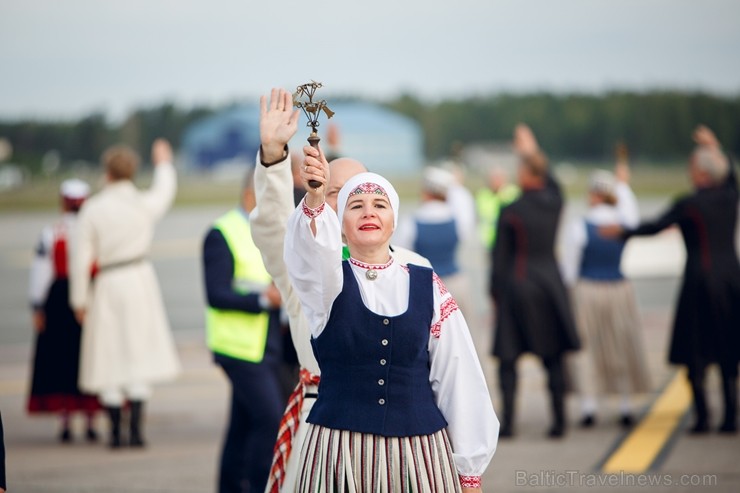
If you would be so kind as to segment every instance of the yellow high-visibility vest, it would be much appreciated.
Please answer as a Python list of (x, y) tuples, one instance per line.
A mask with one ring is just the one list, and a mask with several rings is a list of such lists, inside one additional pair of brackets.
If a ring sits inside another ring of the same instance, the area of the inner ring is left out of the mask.
[[(265, 313), (254, 314), (236, 310), (219, 309), (208, 307), (206, 314), (207, 346), (213, 351), (228, 356), (256, 363), (262, 362), (264, 355), (269, 325), (269, 315)], [(264, 266), (260, 252), (254, 244), (251, 236), (249, 223), (242, 211), (235, 209), (215, 220), (214, 227), (222, 233), (232, 254), (234, 261), (234, 271), (232, 281), (232, 289), (241, 294), (261, 291), (270, 284), (271, 278)]]
[(490, 188), (486, 187), (480, 189), (476, 195), (476, 205), (479, 221), (478, 226), (479, 236), (484, 246), (488, 249), (492, 249), (496, 239), (498, 219), (502, 208), (511, 203), (519, 197), (520, 193), (520, 189), (516, 185), (510, 184), (506, 184), (498, 193), (494, 193)]

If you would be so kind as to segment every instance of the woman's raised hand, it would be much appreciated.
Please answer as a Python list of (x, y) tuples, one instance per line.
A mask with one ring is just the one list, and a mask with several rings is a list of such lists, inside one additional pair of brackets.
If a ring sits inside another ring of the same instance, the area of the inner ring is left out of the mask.
[(280, 160), (284, 155), (285, 147), (296, 132), (299, 115), (298, 109), (293, 109), (292, 95), (284, 89), (272, 88), (269, 104), (266, 96), (260, 96), (260, 137), (262, 157), (263, 162), (272, 163)]

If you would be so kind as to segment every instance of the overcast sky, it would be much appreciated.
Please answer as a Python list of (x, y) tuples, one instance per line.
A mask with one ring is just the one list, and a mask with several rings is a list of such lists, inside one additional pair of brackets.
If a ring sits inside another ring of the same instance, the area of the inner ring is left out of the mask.
[(312, 79), (323, 82), (322, 95), (343, 94), (387, 98), (406, 91), (427, 99), (485, 94), (503, 90), (522, 92), (538, 90), (603, 92), (612, 89), (645, 90), (659, 88), (696, 89), (722, 94), (740, 95), (740, 0), (454, 0), (438, 2), (426, 0), (318, 0), (0, 0), (0, 119), (22, 116), (49, 118), (78, 116), (99, 110), (117, 118), (136, 106), (157, 104), (165, 100), (183, 104), (216, 104), (244, 98), (252, 101), (275, 85), (291, 89)]

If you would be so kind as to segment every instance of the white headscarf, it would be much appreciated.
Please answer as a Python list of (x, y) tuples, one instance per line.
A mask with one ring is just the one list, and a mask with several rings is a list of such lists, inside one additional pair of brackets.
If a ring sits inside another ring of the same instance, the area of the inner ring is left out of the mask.
[(610, 196), (615, 196), (616, 192), (616, 180), (614, 174), (609, 171), (603, 170), (596, 170), (590, 173), (588, 187), (589, 191)]
[(394, 230), (398, 223), (399, 197), (391, 183), (383, 177), (375, 173), (367, 172), (363, 172), (352, 177), (347, 181), (338, 193), (337, 208), (337, 213), (341, 227), (343, 219), (343, 215), (349, 196), (361, 193), (377, 194), (387, 196), (392, 208), (394, 216)]
[(87, 198), (90, 192), (90, 188), (87, 183), (79, 179), (74, 178), (72, 179), (68, 179), (63, 181), (60, 186), (60, 193), (63, 197), (74, 200), (83, 199)]

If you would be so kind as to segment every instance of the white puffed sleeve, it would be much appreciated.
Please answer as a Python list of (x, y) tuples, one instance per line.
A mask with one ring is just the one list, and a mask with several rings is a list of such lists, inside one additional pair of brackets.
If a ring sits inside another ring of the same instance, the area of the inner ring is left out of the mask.
[[(292, 285), (300, 300), (312, 335), (316, 337), (320, 334), (328, 320), (333, 302), (342, 290), (343, 285), (341, 232), (338, 217), (325, 202), (321, 207), (312, 210), (306, 207), (304, 198), (288, 219), (284, 248), (284, 259)], [(310, 226), (314, 221), (316, 234), (315, 237)]]
[(431, 364), (430, 379), (438, 406), (448, 423), (448, 431), (458, 472), (462, 476), (480, 477), (486, 469), (497, 447), (499, 428), (499, 421), (493, 408), (487, 384), (466, 322), (454, 299), (435, 274), (434, 298), (435, 308), (429, 346)]
[(45, 227), (42, 232), (34, 254), (30, 269), (29, 290), (29, 297), (32, 307), (39, 308), (43, 305), (47, 297), (48, 291), (53, 279), (53, 268), (51, 258), (51, 250), (53, 247), (53, 231), (51, 227)]

